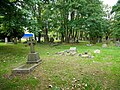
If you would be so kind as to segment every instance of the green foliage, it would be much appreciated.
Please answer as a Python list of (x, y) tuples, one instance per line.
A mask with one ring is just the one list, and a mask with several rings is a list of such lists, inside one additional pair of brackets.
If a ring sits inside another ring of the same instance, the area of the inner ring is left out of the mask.
[[(2, 34), (4, 31), (5, 36), (11, 36), (13, 35), (12, 32), (17, 32), (17, 31), (22, 33), (24, 28), (25, 28), (31, 32), (38, 36), (37, 34), (42, 34), (42, 36), (47, 36), (43, 38), (48, 38), (48, 34), (49, 34), (52, 32), (59, 33), (59, 35), (61, 39), (61, 41), (69, 42), (71, 38), (72, 39), (79, 41), (79, 38), (89, 38), (86, 40), (90, 40), (90, 42), (92, 42), (96, 43), (99, 37), (101, 37), (101, 39), (104, 35), (108, 36), (113, 31), (109, 28), (108, 30), (108, 25), (114, 25), (109, 23), (111, 23), (110, 20), (104, 19), (105, 16), (106, 18), (106, 14), (104, 14), (108, 11), (104, 11), (103, 8), (102, 4), (100, 0), (28, 0), (7, 0), (4, 2), (1, 0), (0, 11), (0, 16), (2, 16), (3, 17), (1, 22), (0, 22), (4, 28), (2, 28)], [(118, 6), (117, 8), (116, 5), (114, 10), (117, 10)], [(81, 34), (82, 31), (82, 35), (80, 37), (79, 33)], [(118, 13), (117, 18), (119, 18), (119, 14)], [(107, 35), (106, 33), (107, 31)]]
[(120, 39), (120, 0), (118, 0), (117, 4), (114, 6), (113, 5), (112, 12), (111, 13), (115, 12), (115, 14), (113, 26), (114, 31), (113, 34), (119, 41)]
[(1, 0), (0, 3), (0, 12), (1, 10), (0, 14), (3, 18), (1, 23), (2, 25), (1, 31), (0, 33), (3, 34), (4, 37), (16, 37), (21, 38), (24, 33), (23, 28), (24, 24), (25, 26), (24, 20), (25, 22), (25, 19), (22, 12), (20, 7), (19, 4), (21, 2), (14, 0), (9, 0), (11, 1), (7, 0)]

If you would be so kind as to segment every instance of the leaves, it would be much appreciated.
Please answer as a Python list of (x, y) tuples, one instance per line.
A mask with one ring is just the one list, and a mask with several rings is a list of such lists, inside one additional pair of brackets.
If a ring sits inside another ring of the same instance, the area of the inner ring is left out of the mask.
[(115, 15), (113, 25), (113, 32), (114, 38), (115, 36), (118, 40), (120, 37), (120, 0), (118, 0), (117, 4), (116, 5), (112, 7), (112, 9), (111, 13), (115, 12)]

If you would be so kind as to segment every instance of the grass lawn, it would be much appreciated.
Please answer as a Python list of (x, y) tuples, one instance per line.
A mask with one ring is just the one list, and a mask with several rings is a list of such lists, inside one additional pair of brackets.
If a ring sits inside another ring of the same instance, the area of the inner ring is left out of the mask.
[[(89, 47), (84, 44), (85, 43), (73, 44), (64, 44), (57, 46), (51, 46), (43, 44), (40, 44), (36, 45), (36, 51), (39, 52), (42, 63), (32, 72), (30, 74), (16, 75), (11, 74), (12, 69), (25, 63), (27, 59), (27, 56), (29, 52), (29, 46), (25, 48), (25, 45), (21, 44), (13, 45), (15, 44), (8, 44), (0, 43), (0, 90), (120, 90), (120, 47), (116, 47), (112, 45), (110, 45), (106, 48), (102, 48), (100, 44)], [(64, 56), (56, 55), (55, 53), (59, 51), (62, 51), (74, 46), (77, 47), (78, 53), (83, 53), (86, 51), (90, 52), (95, 57), (93, 58), (82, 58), (76, 55), (77, 56)], [(97, 49), (100, 49), (102, 53), (98, 54), (94, 54), (93, 51)]]

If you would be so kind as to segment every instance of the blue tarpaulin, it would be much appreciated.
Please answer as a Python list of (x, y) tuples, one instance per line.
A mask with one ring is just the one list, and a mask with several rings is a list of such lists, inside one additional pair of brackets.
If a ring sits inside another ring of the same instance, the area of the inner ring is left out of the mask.
[(33, 37), (33, 34), (23, 34), (25, 35), (21, 38), (26, 38)]

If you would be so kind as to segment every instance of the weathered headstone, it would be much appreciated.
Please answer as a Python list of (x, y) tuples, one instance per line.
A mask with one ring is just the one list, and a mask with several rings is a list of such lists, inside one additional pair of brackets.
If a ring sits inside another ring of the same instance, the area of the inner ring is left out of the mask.
[(69, 52), (71, 56), (74, 56), (77, 52), (77, 48), (75, 47), (70, 47)]
[(40, 62), (40, 58), (38, 52), (35, 52), (35, 47), (34, 49), (35, 42), (31, 37), (30, 40), (28, 43), (30, 46), (30, 53), (28, 54), (28, 58), (27, 63), (36, 63)]
[(120, 42), (118, 41), (116, 41), (115, 46), (120, 47)]
[(29, 52), (28, 57), (27, 64), (25, 64), (14, 69), (13, 70), (12, 72), (15, 73), (29, 73), (33, 70), (35, 70), (33, 69), (41, 63), (40, 60), (41, 62), (38, 52), (35, 52), (34, 45), (35, 43), (33, 39), (31, 38), (29, 42), (30, 48), (30, 54)]
[(70, 52), (77, 52), (77, 48), (75, 47), (70, 47), (69, 51), (70, 49)]

